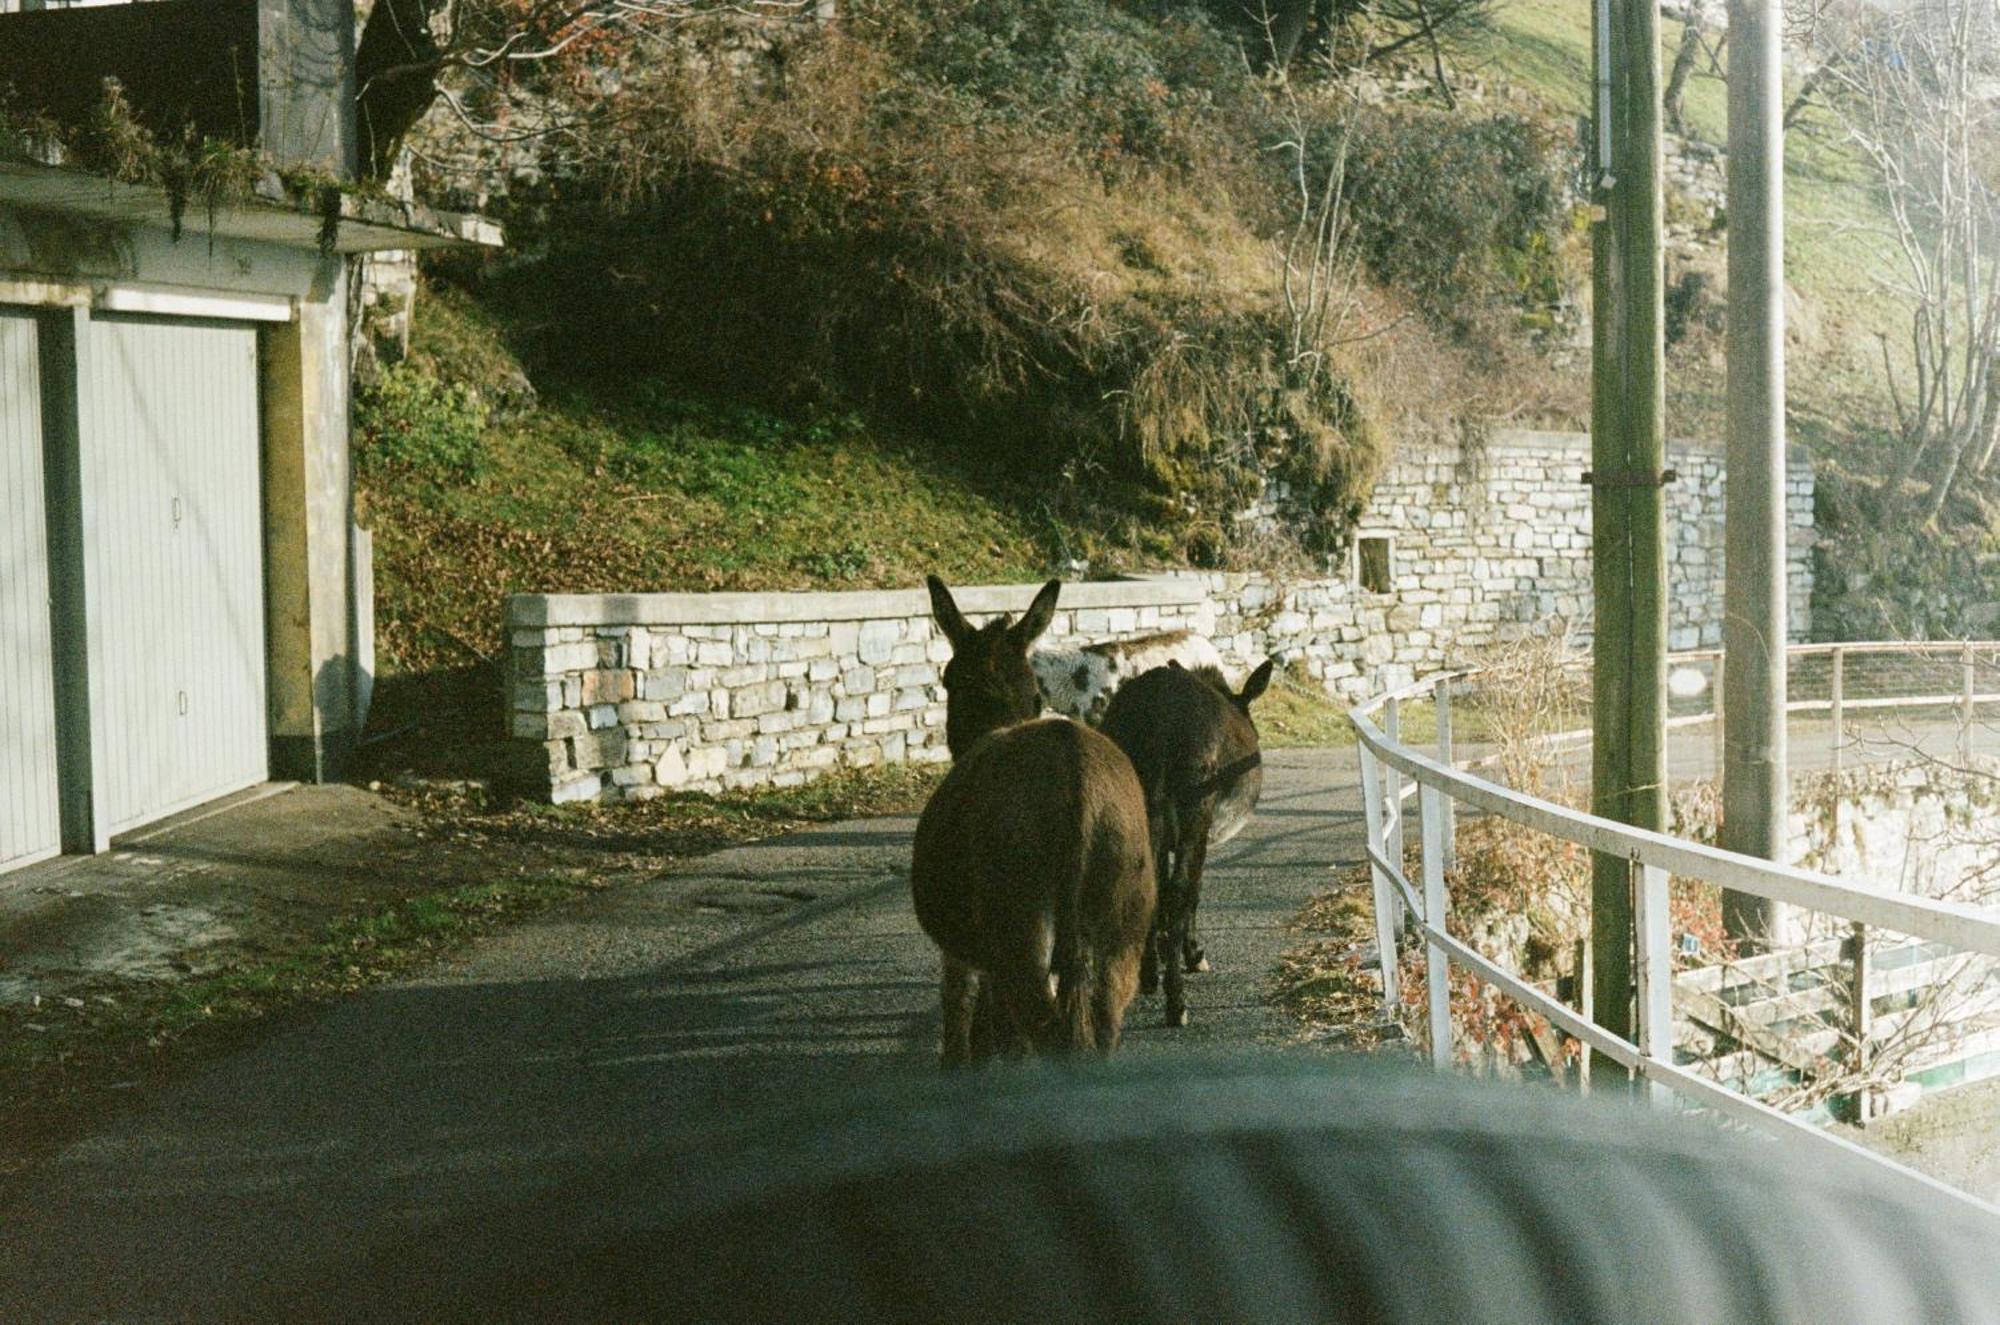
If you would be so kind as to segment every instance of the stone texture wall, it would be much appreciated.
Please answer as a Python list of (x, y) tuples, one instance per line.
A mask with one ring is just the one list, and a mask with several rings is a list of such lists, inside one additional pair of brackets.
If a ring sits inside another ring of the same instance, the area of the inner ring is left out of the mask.
[[(933, 627), (923, 590), (849, 594), (517, 596), (509, 600), (513, 731), (553, 799), (641, 799), (671, 788), (711, 789), (800, 782), (825, 768), (944, 758), (941, 668), (949, 649)], [(1045, 645), (1059, 647), (1183, 627), (1208, 635), (1238, 670), (1277, 653), (1345, 699), (1404, 683), (1492, 642), (1547, 628), (1558, 617), (1587, 634), (1591, 609), (1588, 438), (1566, 434), (1506, 433), (1426, 448), (1397, 460), (1378, 486), (1345, 575), (1283, 581), (1264, 574), (1193, 572), (1067, 587)], [(1719, 644), (1722, 601), (1722, 473), (1719, 453), (1676, 445), (1668, 457), (1678, 476), (1668, 487), (1672, 647), (1691, 648)], [(1788, 486), (1793, 636), (1810, 622), (1812, 477), (1797, 460)], [(967, 614), (1023, 610), (1035, 585), (962, 590)], [(1390, 540), (1388, 591), (1362, 586), (1360, 544), (1376, 537)]]
[[(931, 621), (928, 594), (919, 590), (859, 593), (582, 596), (518, 595), (507, 603), (512, 662), (512, 731), (555, 800), (639, 800), (680, 788), (711, 790), (757, 785), (795, 785), (828, 768), (946, 760), (941, 672), (950, 648)], [(1135, 581), (1070, 585), (1044, 642), (1053, 645), (1204, 625), (1202, 586), (1189, 581)], [(959, 606), (971, 616), (1025, 609), (1039, 585), (959, 589)]]

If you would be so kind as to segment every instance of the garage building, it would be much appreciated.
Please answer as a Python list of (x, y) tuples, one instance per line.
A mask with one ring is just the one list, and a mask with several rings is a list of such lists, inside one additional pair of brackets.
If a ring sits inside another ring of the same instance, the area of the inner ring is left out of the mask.
[[(65, 852), (103, 851), (115, 836), (268, 779), (325, 780), (359, 736), (372, 669), (371, 577), (366, 533), (353, 525), (348, 426), (349, 261), (354, 253), (498, 242), (495, 228), (479, 220), (322, 192), (302, 202), (272, 181), (243, 203), (182, 217), (164, 191), (0, 154), (0, 871)], [(346, 178), (353, 166), (351, 43), (291, 39), (352, 25), (349, 0), (264, 0), (237, 5), (246, 41), (258, 45), (258, 87), (245, 95), (245, 121), (317, 125), (309, 137), (263, 133), (263, 146)], [(231, 52), (215, 49), (211, 0), (168, 0), (119, 8), (0, 15), (0, 49), (37, 70), (35, 42), (66, 52), (63, 75), (96, 85), (121, 71), (80, 62), (75, 51), (148, 50), (149, 60), (198, 73)], [(180, 14), (202, 17), (183, 62), (171, 58)], [(79, 42), (73, 22), (100, 24)], [(160, 23), (136, 43), (127, 29)]]

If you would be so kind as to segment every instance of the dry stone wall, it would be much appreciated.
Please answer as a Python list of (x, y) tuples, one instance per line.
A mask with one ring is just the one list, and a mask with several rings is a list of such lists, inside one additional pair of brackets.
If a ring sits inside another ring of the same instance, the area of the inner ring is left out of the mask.
[[(829, 768), (944, 759), (941, 671), (950, 651), (932, 624), (924, 591), (854, 593), (633, 595), (516, 595), (508, 601), (512, 729), (533, 779), (554, 800), (641, 800), (671, 790), (796, 784)], [(1059, 647), (1186, 627), (1208, 636), (1238, 670), (1276, 653), (1345, 699), (1406, 682), (1488, 643), (1546, 629), (1559, 618), (1587, 635), (1590, 613), (1588, 438), (1565, 434), (1506, 433), (1418, 450), (1395, 463), (1378, 486), (1344, 575), (1282, 580), (1260, 574), (1193, 572), (1067, 586), (1045, 645)], [(1670, 447), (1670, 635), (1676, 649), (1719, 643), (1722, 599), (1722, 469), (1720, 455), (1697, 446)], [(1809, 621), (1812, 474), (1796, 459), (1788, 483), (1792, 633), (1802, 636)], [(1036, 585), (964, 588), (958, 600), (970, 616), (1025, 609)]]
[[(525, 754), (553, 800), (638, 800), (681, 788), (712, 790), (757, 785), (794, 785), (829, 768), (946, 760), (941, 673), (950, 649), (931, 621), (928, 594), (912, 590), (834, 594), (522, 595), (509, 599), (514, 737), (540, 747)], [(1053, 645), (1206, 625), (1203, 587), (1191, 581), (1160, 580), (1070, 585), (1045, 640)], [(975, 620), (998, 611), (1022, 612), (1039, 585), (961, 588), (957, 601)]]

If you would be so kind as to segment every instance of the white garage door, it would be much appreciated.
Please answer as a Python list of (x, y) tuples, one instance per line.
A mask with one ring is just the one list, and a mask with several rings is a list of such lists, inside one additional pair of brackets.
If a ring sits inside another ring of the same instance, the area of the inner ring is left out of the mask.
[(113, 834), (262, 780), (268, 776), (256, 330), (247, 325), (97, 314), (85, 326), (78, 349), (81, 486), (83, 495), (93, 748), (100, 772), (98, 816)]
[(0, 308), (0, 870), (54, 854), (60, 839), (44, 499), (43, 445), (37, 323), (23, 311)]

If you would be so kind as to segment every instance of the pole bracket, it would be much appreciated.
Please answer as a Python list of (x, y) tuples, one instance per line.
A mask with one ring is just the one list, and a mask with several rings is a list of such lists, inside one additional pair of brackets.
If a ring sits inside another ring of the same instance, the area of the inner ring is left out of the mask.
[(1662, 487), (1677, 480), (1679, 476), (1676, 469), (1667, 468), (1654, 475), (1641, 473), (1635, 474), (1600, 474), (1590, 470), (1583, 471), (1580, 481), (1586, 485), (1603, 488), (1652, 487)]

